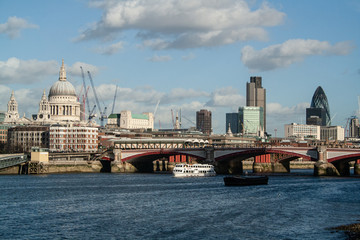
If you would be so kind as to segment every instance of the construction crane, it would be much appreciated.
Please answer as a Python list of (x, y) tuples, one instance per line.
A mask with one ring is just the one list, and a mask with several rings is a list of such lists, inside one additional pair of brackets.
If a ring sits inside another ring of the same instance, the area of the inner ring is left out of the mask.
[(173, 129), (175, 128), (174, 116), (173, 111), (171, 108), (172, 123)]
[[(94, 116), (94, 112), (96, 105), (94, 105), (92, 110), (90, 110), (90, 106), (88, 97), (87, 93), (88, 95), (88, 89), (90, 88), (86, 88), (86, 84), (84, 72), (82, 66), (80, 66), (83, 82), (83, 86), (86, 91), (84, 97), (86, 101), (86, 103), (88, 110), (88, 121), (90, 122)], [(84, 104), (84, 108), (83, 110), (85, 114), (85, 108), (86, 108)]]
[(117, 91), (118, 85), (116, 85), (114, 97), (113, 102), (111, 114), (115, 113), (114, 112), (115, 104), (117, 93)]
[(196, 123), (185, 116), (183, 116), (185, 119), (194, 125), (194, 127), (196, 127)]
[(102, 109), (100, 105), (100, 101), (99, 103), (98, 97), (94, 86), (93, 80), (91, 76), (91, 73), (88, 71), (87, 71), (91, 84), (93, 91), (95, 97), (96, 103), (98, 107), (100, 115), (101, 127), (105, 126), (104, 125), (104, 119), (108, 118), (107, 117), (106, 113), (107, 107), (104, 108), (104, 111), (102, 111)]
[[(154, 110), (153, 116), (154, 120), (153, 119), (154, 122), (154, 126), (155, 124), (155, 117), (160, 101), (160, 99), (159, 99)], [(160, 128), (160, 119), (159, 121), (159, 130)]]

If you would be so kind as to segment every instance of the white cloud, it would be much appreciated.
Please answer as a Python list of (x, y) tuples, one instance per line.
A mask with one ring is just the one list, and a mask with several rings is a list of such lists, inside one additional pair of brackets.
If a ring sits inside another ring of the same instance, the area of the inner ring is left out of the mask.
[(245, 97), (239, 94), (237, 89), (235, 89), (231, 87), (228, 87), (224, 88), (218, 89), (211, 93), (211, 95), (210, 99), (206, 104), (206, 106), (211, 107), (230, 107), (234, 109), (236, 109), (241, 106), (245, 106)]
[(73, 76), (82, 76), (80, 66), (82, 67), (84, 72), (85, 78), (88, 78), (88, 74), (87, 71), (90, 71), (91, 75), (91, 76), (95, 76), (99, 71), (99, 68), (93, 65), (82, 62), (76, 62), (71, 66), (66, 66), (66, 72)]
[(123, 47), (124, 43), (121, 41), (104, 47), (100, 47), (94, 50), (97, 52), (103, 55), (112, 55), (120, 51)]
[(264, 4), (257, 9), (251, 10), (245, 0), (231, 0), (217, 1), (201, 0), (197, 1), (189, 0), (145, 0), (119, 1), (105, 0), (103, 1), (92, 2), (91, 6), (104, 9), (102, 19), (92, 26), (81, 33), (77, 40), (79, 41), (97, 38), (104, 39), (112, 38), (117, 33), (128, 30), (134, 30), (138, 32), (138, 36), (143, 40), (143, 45), (157, 49), (180, 48), (180, 49), (229, 44), (240, 41), (255, 40), (267, 40), (267, 34), (264, 28), (282, 24), (285, 14)]
[(34, 24), (28, 23), (25, 19), (19, 18), (15, 16), (11, 16), (13, 17), (9, 17), (6, 23), (0, 24), (0, 34), (5, 34), (12, 39), (13, 39), (20, 36), (20, 31), (24, 29), (33, 28), (38, 28), (38, 26)]
[[(60, 68), (59, 62), (54, 60), (44, 61), (40, 61), (35, 59), (29, 60), (23, 60), (13, 57), (5, 61), (0, 61), (0, 84), (12, 84), (16, 83), (29, 84), (40, 82), (49, 78), (54, 79), (54, 75), (58, 75)], [(80, 66), (82, 66), (86, 75), (86, 71), (90, 71), (92, 75), (96, 75), (99, 70), (96, 66), (80, 62), (76, 62), (71, 66), (66, 66), (66, 71), (68, 75), (77, 76), (81, 76)]]
[(11, 83), (20, 83), (29, 84), (44, 80), (44, 79), (50, 75), (58, 74), (59, 70), (58, 63), (55, 61), (40, 61), (35, 59), (31, 60), (23, 60), (13, 57), (5, 61), (0, 61), (0, 84)]
[(241, 60), (251, 71), (266, 71), (286, 67), (294, 63), (302, 61), (306, 57), (316, 55), (346, 55), (350, 53), (354, 46), (349, 42), (340, 42), (332, 46), (329, 42), (325, 41), (298, 39), (292, 39), (281, 44), (273, 45), (257, 51), (250, 46), (245, 46), (240, 53), (242, 53)]
[(167, 62), (172, 60), (171, 56), (167, 55), (160, 56), (156, 55), (152, 56), (154, 57), (148, 58), (148, 61), (155, 62)]
[(165, 102), (169, 103), (186, 100), (197, 98), (206, 97), (210, 96), (208, 92), (191, 89), (177, 88), (174, 89), (171, 89), (169, 93), (166, 94), (162, 97), (161, 102)]
[(277, 137), (284, 136), (284, 125), (292, 123), (306, 124), (306, 110), (310, 105), (310, 103), (302, 102), (304, 103), (299, 103), (293, 106), (284, 106), (279, 103), (267, 103), (267, 107), (266, 111), (267, 115), (267, 133), (273, 133), (275, 128), (277, 131)]
[(303, 102), (305, 103), (300, 103), (296, 105), (291, 107), (283, 106), (279, 103), (267, 103), (267, 114), (270, 115), (279, 116), (282, 118), (287, 115), (291, 117), (291, 116), (301, 114), (305, 114), (306, 108), (307, 108), (311, 105), (308, 103)]
[(194, 59), (196, 57), (195, 54), (191, 53), (187, 54), (189, 55), (182, 56), (182, 59), (186, 61)]

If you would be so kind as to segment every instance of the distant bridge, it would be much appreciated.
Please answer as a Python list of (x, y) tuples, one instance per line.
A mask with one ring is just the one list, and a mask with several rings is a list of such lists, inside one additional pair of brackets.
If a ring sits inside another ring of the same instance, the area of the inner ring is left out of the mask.
[(22, 154), (1, 154), (0, 157), (0, 170), (6, 168), (18, 165), (24, 163), (28, 161), (27, 156), (28, 155)]
[(239, 165), (243, 160), (254, 157), (254, 171), (263, 172), (268, 171), (270, 166), (272, 171), (278, 171), (282, 172), (286, 171), (290, 171), (289, 162), (296, 159), (301, 158), (305, 161), (320, 162), (333, 165), (337, 170), (339, 175), (349, 175), (349, 162), (354, 161), (360, 165), (360, 149), (327, 148), (323, 146), (319, 148), (309, 147), (260, 147), (238, 148), (217, 148), (209, 147), (187, 148), (175, 148), (119, 149), (114, 149), (114, 160), (129, 163), (138, 166), (149, 163), (158, 159), (164, 158), (171, 162), (176, 162), (175, 156), (184, 156), (181, 161), (188, 161), (188, 159), (195, 159), (199, 162), (211, 162), (223, 172), (224, 168), (229, 168), (234, 162), (238, 162), (237, 167), (243, 168)]

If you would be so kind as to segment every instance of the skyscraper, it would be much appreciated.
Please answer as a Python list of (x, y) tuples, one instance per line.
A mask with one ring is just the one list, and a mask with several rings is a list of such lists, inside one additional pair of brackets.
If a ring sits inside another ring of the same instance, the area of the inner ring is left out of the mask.
[(210, 135), (212, 131), (212, 122), (211, 124), (212, 117), (212, 112), (204, 109), (200, 109), (202, 110), (196, 112), (196, 127), (197, 129), (205, 134), (209, 134)]
[(251, 107), (260, 107), (263, 109), (262, 111), (263, 117), (262, 115), (263, 123), (263, 130), (266, 131), (266, 91), (267, 90), (262, 87), (262, 78), (258, 76), (252, 76), (249, 83), (247, 83), (246, 96), (246, 106)]
[(225, 132), (227, 132), (230, 124), (231, 132), (234, 133), (239, 133), (239, 114), (237, 113), (226, 113), (226, 121)]
[(321, 86), (319, 86), (316, 90), (312, 98), (311, 105), (309, 106), (311, 107), (306, 109), (306, 123), (308, 124), (317, 125), (319, 124), (314, 124), (314, 120), (315, 118), (319, 118), (320, 119), (315, 122), (322, 123), (319, 125), (324, 126), (330, 126), (331, 124), (330, 110), (327, 98), (325, 93)]
[(263, 128), (264, 124), (263, 113), (263, 108), (261, 107), (240, 107), (239, 110), (240, 130), (240, 132), (244, 134), (245, 135), (249, 135), (263, 137), (264, 133)]

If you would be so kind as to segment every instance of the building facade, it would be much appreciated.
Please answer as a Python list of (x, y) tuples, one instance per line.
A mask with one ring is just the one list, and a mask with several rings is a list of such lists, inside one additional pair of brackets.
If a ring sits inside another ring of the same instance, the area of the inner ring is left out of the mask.
[[(316, 90), (312, 98), (311, 104), (309, 109), (308, 107), (306, 110), (306, 120), (307, 124), (311, 124), (316, 120), (313, 120), (317, 117), (320, 119), (315, 121), (317, 121), (317, 123), (321, 122), (321, 126), (330, 126), (331, 124), (330, 110), (326, 94), (325, 93), (321, 86), (319, 86)], [(312, 117), (313, 119), (310, 118)]]
[(242, 133), (245, 137), (245, 135), (252, 136), (264, 137), (264, 120), (263, 118), (264, 116), (262, 107), (240, 107), (239, 110), (239, 127), (240, 133)]
[(15, 98), (14, 90), (12, 91), (5, 116), (4, 123), (11, 124), (30, 124), (32, 125), (37, 124), (41, 125), (56, 124), (80, 124), (80, 103), (78, 102), (74, 86), (69, 82), (67, 80), (64, 62), (62, 59), (62, 64), (60, 69), (58, 81), (54, 83), (50, 89), (48, 97), (46, 97), (46, 92), (44, 91), (39, 104), (39, 109), (38, 113), (32, 116), (32, 120), (24, 117), (20, 118), (18, 111), (18, 104)]
[(13, 152), (16, 151), (22, 151), (29, 152), (32, 147), (49, 148), (49, 126), (15, 126), (17, 127), (12, 127), (8, 129), (7, 136), (7, 144), (9, 151)]
[(326, 141), (344, 141), (344, 136), (345, 138), (344, 132), (344, 128), (343, 128), (340, 126), (321, 126), (321, 130), (320, 128), (321, 134), (321, 140)]
[(211, 135), (212, 131), (212, 112), (205, 109), (201, 109), (201, 110), (196, 112), (196, 129), (201, 132), (205, 134)]
[(49, 130), (49, 148), (50, 152), (96, 152), (98, 149), (98, 128), (90, 127), (75, 127), (55, 126), (51, 126)]
[(237, 113), (226, 113), (226, 121), (225, 132), (227, 132), (230, 125), (231, 132), (234, 134), (239, 133), (239, 114)]
[(4, 144), (8, 142), (7, 141), (8, 130), (10, 127), (10, 125), (0, 124), (0, 143)]
[(263, 131), (266, 131), (266, 91), (267, 90), (262, 87), (262, 77), (257, 76), (254, 76), (250, 77), (250, 82), (247, 83), (246, 88), (246, 106), (251, 107), (262, 107), (263, 111), (263, 115), (262, 118), (264, 123), (263, 126)]
[(325, 109), (321, 108), (306, 108), (306, 124), (309, 125), (313, 125), (326, 126), (326, 114)]
[(295, 138), (306, 139), (304, 138), (311, 139), (320, 140), (321, 138), (320, 126), (316, 125), (310, 125), (291, 123), (293, 124), (286, 124), (285, 127), (285, 133), (284, 131), (285, 138)]
[(135, 114), (130, 111), (126, 110), (127, 111), (121, 111), (120, 114), (111, 114), (108, 118), (107, 125), (110, 127), (119, 127), (125, 129), (154, 129), (154, 118), (153, 113), (148, 112), (140, 114)]
[(359, 136), (359, 129), (360, 131), (359, 124), (359, 119), (356, 117), (352, 117), (349, 122), (349, 130), (348, 137), (354, 138), (358, 138)]

